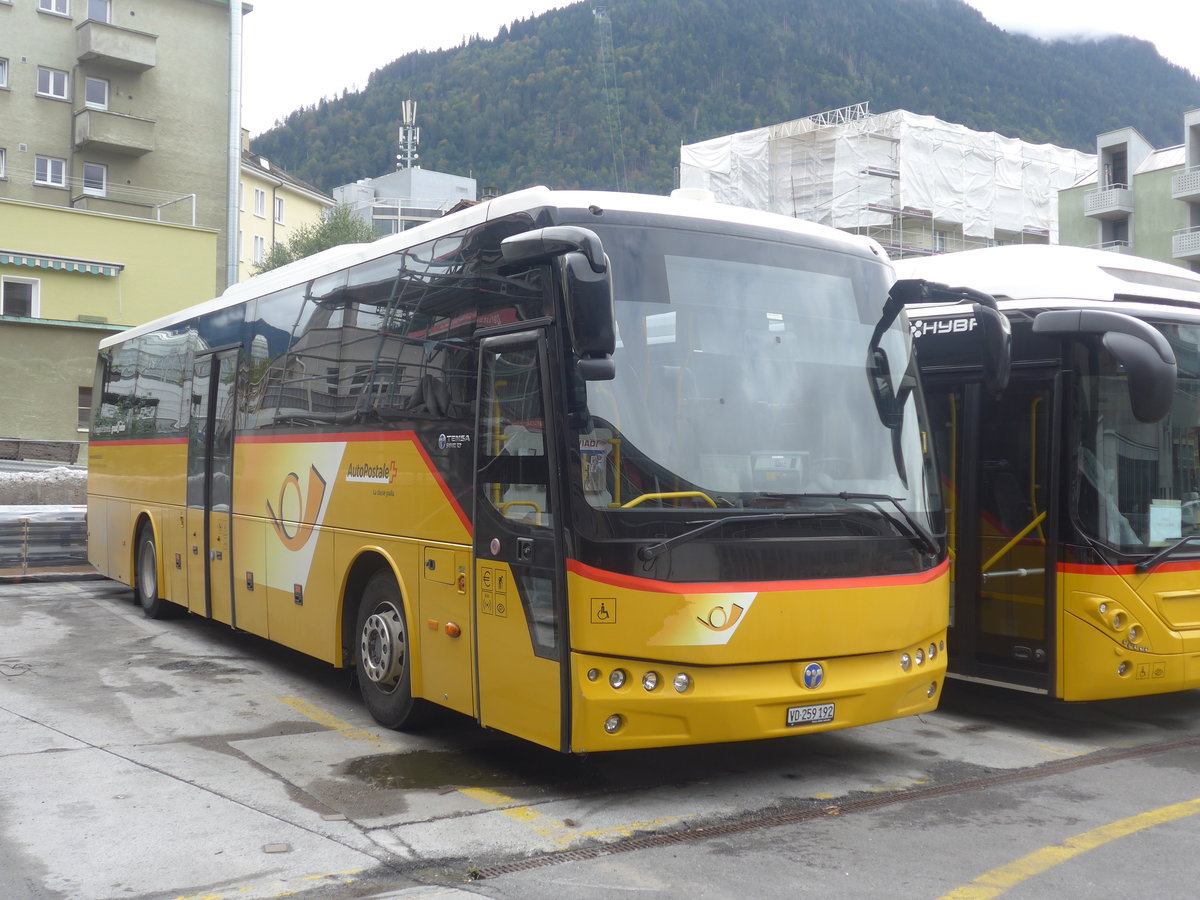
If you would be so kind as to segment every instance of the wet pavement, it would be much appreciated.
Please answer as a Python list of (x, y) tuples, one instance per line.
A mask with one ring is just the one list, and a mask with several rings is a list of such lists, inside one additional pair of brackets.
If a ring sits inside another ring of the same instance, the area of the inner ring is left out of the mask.
[(937, 713), (862, 728), (765, 742), (568, 757), (481, 728), (455, 713), (438, 714), (420, 735), (381, 731), (362, 708), (346, 673), (197, 617), (147, 621), (121, 585), (100, 581), (0, 584), (0, 860), (2, 898), (263, 898), (295, 893), (318, 900), (366, 896), (655, 897), (793, 896), (808, 891), (829, 896), (975, 897), (1007, 895), (1031, 897), (1120, 885), (1173, 898), (1193, 867), (1193, 854), (1176, 852), (1200, 836), (1200, 821), (1186, 804), (1200, 797), (1200, 693), (1071, 707), (1001, 690), (951, 684)]

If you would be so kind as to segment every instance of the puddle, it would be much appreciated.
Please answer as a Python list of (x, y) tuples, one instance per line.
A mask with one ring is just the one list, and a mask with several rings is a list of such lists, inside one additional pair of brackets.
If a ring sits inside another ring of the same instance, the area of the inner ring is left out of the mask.
[(255, 675), (260, 674), (258, 670), (246, 668), (228, 666), (216, 661), (203, 659), (181, 660), (174, 662), (161, 664), (157, 668), (164, 671), (177, 671), (207, 675)]
[(340, 767), (339, 774), (351, 777), (383, 790), (451, 790), (470, 787), (491, 789), (509, 793), (545, 793), (550, 789), (569, 787), (584, 789), (591, 786), (584, 764), (579, 760), (550, 753), (539, 748), (490, 751), (486, 758), (474, 753), (439, 751), (416, 751), (408, 753), (372, 755), (349, 760)]

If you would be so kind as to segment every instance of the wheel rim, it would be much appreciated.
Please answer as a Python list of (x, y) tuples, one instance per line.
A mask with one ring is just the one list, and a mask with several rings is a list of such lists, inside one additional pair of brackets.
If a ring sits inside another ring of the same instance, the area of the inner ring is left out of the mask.
[(371, 682), (388, 691), (395, 688), (404, 669), (406, 654), (406, 638), (402, 616), (397, 608), (388, 602), (379, 605), (364, 623), (360, 637), (360, 660), (365, 675)]
[(140, 544), (138, 558), (138, 583), (142, 599), (151, 601), (157, 598), (157, 566), (156, 549), (152, 538), (145, 537)]

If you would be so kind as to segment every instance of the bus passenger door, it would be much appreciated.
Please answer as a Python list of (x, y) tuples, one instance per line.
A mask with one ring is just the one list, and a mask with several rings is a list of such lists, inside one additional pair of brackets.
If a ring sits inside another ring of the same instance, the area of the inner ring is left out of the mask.
[(1050, 460), (1053, 372), (1014, 371), (1008, 389), (999, 397), (992, 396), (978, 383), (945, 383), (934, 377), (927, 378), (925, 393), (942, 473), (952, 564), (951, 628), (947, 639), (951, 674), (1043, 692), (1050, 690), (1054, 649), (1053, 610), (1055, 581), (1050, 528), (1053, 521)]
[(235, 389), (239, 350), (228, 350), (207, 355), (196, 360), (193, 371), (188, 455), (187, 512), (189, 607), (190, 611), (236, 626), (232, 597), (232, 474)]
[(476, 454), (474, 537), (478, 712), (480, 723), (561, 750), (567, 735), (562, 680), (566, 660), (562, 553), (557, 535), (563, 524), (556, 480), (557, 463), (546, 394), (548, 379), (545, 336), (535, 331), (486, 339), (481, 346)]

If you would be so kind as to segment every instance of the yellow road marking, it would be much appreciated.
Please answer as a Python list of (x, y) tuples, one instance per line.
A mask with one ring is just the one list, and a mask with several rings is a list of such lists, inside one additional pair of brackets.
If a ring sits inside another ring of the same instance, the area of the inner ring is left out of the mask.
[(943, 896), (940, 900), (989, 900), (1024, 881), (1074, 857), (1114, 840), (1148, 828), (1200, 813), (1200, 798), (1153, 810), (1108, 824), (1070, 838), (1058, 844), (1047, 846), (1013, 862), (996, 868), (980, 876), (970, 883)]
[(383, 739), (378, 736), (339, 719), (325, 712), (300, 698), (290, 697), (276, 697), (280, 702), (313, 721), (350, 739), (378, 744), (384, 743)]
[(560, 845), (565, 845), (581, 837), (602, 838), (613, 835), (629, 837), (637, 830), (663, 825), (684, 818), (678, 816), (587, 831), (579, 831), (528, 806), (509, 806), (518, 802), (513, 798), (495, 791), (479, 788), (459, 788), (460, 793), (486, 805), (497, 808), (508, 806), (501, 810), (504, 815), (512, 819), (529, 825), (535, 833)]

